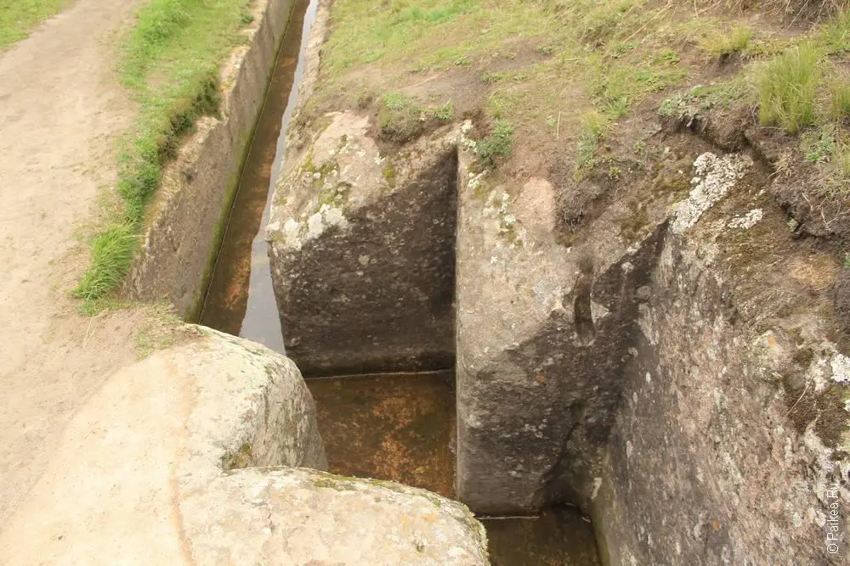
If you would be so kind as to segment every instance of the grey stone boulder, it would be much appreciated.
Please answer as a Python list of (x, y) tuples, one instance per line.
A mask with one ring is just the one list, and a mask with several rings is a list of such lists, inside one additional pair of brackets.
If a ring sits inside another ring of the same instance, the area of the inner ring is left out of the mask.
[(409, 564), (486, 564), (486, 541), (479, 525), (463, 506), (420, 490), (365, 480), (346, 480), (301, 467), (325, 468), (326, 460), (310, 394), (294, 362), (261, 346), (212, 331), (190, 327), (188, 340), (115, 373), (72, 419), (43, 477), (0, 534), (0, 564), (196, 564), (200, 565)]
[(308, 469), (245, 469), (228, 476), (221, 476), (191, 501), (184, 503), (184, 509), (193, 509), (185, 515), (193, 520), (185, 526), (192, 535), (196, 558), (203, 558), (203, 564), (267, 564), (292, 565), (322, 564), (378, 566), (417, 565), (450, 566), (489, 565), (485, 531), (465, 506), (427, 491), (390, 482), (342, 477)]

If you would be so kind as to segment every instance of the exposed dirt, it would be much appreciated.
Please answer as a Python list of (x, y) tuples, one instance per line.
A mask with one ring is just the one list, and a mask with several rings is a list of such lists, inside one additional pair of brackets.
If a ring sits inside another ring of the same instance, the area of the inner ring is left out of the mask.
[(99, 190), (115, 182), (115, 140), (129, 124), (135, 109), (115, 80), (111, 32), (132, 13), (138, 2), (119, 0), (80, 0), (60, 15), (50, 20), (28, 38), (0, 56), (0, 263), (5, 273), (0, 282), (0, 525), (4, 525), (39, 479), (56, 448), (71, 416), (117, 366), (136, 359), (133, 333), (147, 319), (143, 311), (123, 311), (90, 319), (77, 313), (78, 303), (68, 296), (85, 265), (87, 245), (74, 238), (78, 228), (94, 212)]

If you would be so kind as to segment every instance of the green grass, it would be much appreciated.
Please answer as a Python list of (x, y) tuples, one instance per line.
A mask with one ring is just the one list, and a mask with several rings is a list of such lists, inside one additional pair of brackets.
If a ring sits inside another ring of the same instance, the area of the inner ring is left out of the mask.
[(508, 122), (504, 120), (496, 120), (493, 126), (492, 132), (487, 136), (476, 143), (476, 152), (482, 163), (489, 167), (493, 167), (495, 163), (495, 156), (505, 156), (509, 155), (514, 143), (514, 127)]
[(735, 26), (727, 33), (717, 31), (708, 35), (700, 43), (701, 48), (712, 57), (719, 58), (725, 57), (745, 50), (754, 36), (753, 30), (746, 26)]
[(599, 142), (603, 139), (610, 126), (609, 118), (603, 114), (594, 111), (589, 113), (582, 118), (582, 129), (577, 143), (575, 179), (578, 181), (583, 177), (585, 171), (592, 169), (595, 165), (596, 161), (596, 153)]
[(841, 79), (835, 79), (831, 82), (829, 87), (830, 91), (830, 110), (831, 116), (835, 121), (840, 121), (846, 118), (850, 117), (850, 78), (845, 77)]
[(801, 137), (801, 149), (806, 160), (813, 163), (824, 163), (829, 161), (832, 157), (836, 150), (836, 130), (834, 124), (828, 124), (821, 128), (809, 130), (803, 133)]
[(0, 0), (0, 52), (12, 44), (27, 37), (32, 30), (42, 21), (59, 12), (70, 0)]
[(380, 101), (377, 119), (380, 136), (385, 140), (397, 143), (404, 143), (415, 138), (425, 131), (429, 122), (445, 123), (453, 121), (455, 115), (454, 106), (451, 100), (435, 107), (426, 106), (420, 103), (417, 99), (398, 92), (387, 93)]
[(815, 99), (821, 73), (818, 63), (821, 55), (818, 49), (812, 43), (804, 43), (791, 49), (768, 64), (760, 77), (759, 84), (760, 107), (759, 114), (762, 125), (780, 125), (786, 132), (795, 133), (816, 123)]
[(400, 93), (389, 93), (382, 98), (378, 114), (378, 126), (381, 137), (391, 142), (403, 143), (412, 139), (424, 132), (424, 122), (421, 118), (423, 113), (420, 104), (414, 99)]
[[(524, 131), (542, 130), (569, 137), (590, 105), (613, 120), (624, 116), (647, 96), (684, 80), (690, 73), (672, 42), (658, 31), (669, 28), (671, 7), (643, 0), (389, 0), (336, 0), (331, 16), (332, 31), (324, 52), (323, 73), (319, 95), (339, 106), (339, 100), (357, 91), (357, 85), (345, 83), (365, 68), (388, 87), (415, 82), (410, 75), (437, 71), (458, 72), (468, 67), (489, 89), (485, 109), (489, 119), (522, 123)], [(543, 58), (515, 65), (509, 70), (488, 66), (516, 58), (532, 49)], [(563, 119), (553, 128), (548, 122), (560, 115)]]
[(99, 301), (120, 287), (137, 247), (146, 209), (161, 180), (163, 167), (174, 157), (181, 136), (191, 130), (196, 119), (205, 114), (214, 114), (218, 107), (218, 65), (242, 38), (237, 30), (250, 20), (246, 12), (251, 0), (152, 0), (139, 11), (137, 24), (123, 41), (119, 71), (121, 79), (139, 105), (139, 115), (124, 144), (119, 159), (119, 180), (116, 189), (123, 201), (122, 210), (114, 214), (93, 240), (90, 265), (73, 294), (87, 301)]

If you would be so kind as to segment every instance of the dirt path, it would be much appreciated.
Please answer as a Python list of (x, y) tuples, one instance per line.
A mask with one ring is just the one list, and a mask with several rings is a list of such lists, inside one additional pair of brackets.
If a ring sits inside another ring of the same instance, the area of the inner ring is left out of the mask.
[(132, 13), (138, 0), (80, 0), (28, 38), (0, 56), (0, 264), (3, 275), (0, 279), (0, 526), (5, 524), (40, 476), (60, 440), (65, 424), (82, 402), (97, 389), (114, 368), (135, 358), (131, 334), (141, 315), (129, 312), (91, 319), (79, 315), (68, 294), (85, 263), (84, 246), (78, 246), (74, 231), (94, 210), (99, 188), (114, 182), (115, 139), (129, 123), (135, 110), (115, 80), (111, 31)]

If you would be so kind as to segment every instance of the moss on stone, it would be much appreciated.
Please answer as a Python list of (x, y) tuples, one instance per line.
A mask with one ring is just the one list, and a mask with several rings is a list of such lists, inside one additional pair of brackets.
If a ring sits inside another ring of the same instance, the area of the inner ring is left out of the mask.
[(222, 458), (222, 469), (227, 470), (240, 469), (249, 467), (253, 465), (253, 460), (252, 447), (247, 442), (242, 444), (236, 452), (225, 454)]
[(396, 184), (397, 171), (396, 170), (394, 164), (391, 160), (387, 160), (382, 172), (382, 175), (389, 188), (395, 188)]

